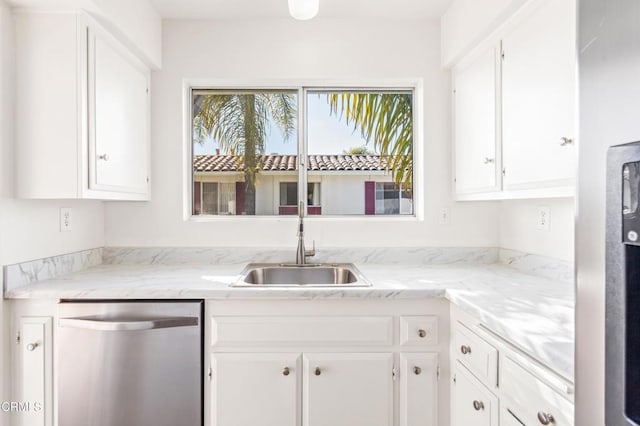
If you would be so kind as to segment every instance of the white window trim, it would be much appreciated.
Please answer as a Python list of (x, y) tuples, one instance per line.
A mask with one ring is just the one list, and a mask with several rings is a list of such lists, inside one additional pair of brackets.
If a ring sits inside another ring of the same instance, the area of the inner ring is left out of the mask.
[[(298, 122), (303, 124), (298, 126), (299, 160), (306, 159), (306, 131), (304, 117), (306, 113), (306, 91), (350, 89), (359, 90), (413, 90), (414, 116), (413, 185), (414, 215), (310, 215), (307, 219), (320, 222), (337, 222), (366, 221), (371, 223), (378, 222), (413, 222), (424, 221), (424, 152), (425, 148), (424, 123), (424, 91), (422, 78), (404, 78), (402, 79), (360, 79), (356, 80), (294, 79), (239, 79), (183, 79), (182, 87), (183, 103), (183, 221), (204, 222), (239, 220), (258, 220), (276, 222), (295, 222), (298, 217), (275, 215), (271, 216), (221, 215), (193, 215), (192, 195), (193, 191), (192, 172), (192, 113), (191, 92), (195, 89), (235, 89), (258, 90), (262, 89), (283, 90), (298, 90)], [(299, 185), (299, 191), (306, 187), (308, 173), (304, 173), (304, 185)], [(303, 198), (301, 193), (298, 198)]]

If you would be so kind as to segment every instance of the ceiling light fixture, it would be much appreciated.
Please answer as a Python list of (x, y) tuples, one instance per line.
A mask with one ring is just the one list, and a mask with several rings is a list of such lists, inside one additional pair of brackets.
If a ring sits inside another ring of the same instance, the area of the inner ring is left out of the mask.
[(319, 0), (288, 0), (288, 4), (290, 15), (294, 18), (300, 20), (308, 20), (316, 16), (318, 12), (319, 8)]

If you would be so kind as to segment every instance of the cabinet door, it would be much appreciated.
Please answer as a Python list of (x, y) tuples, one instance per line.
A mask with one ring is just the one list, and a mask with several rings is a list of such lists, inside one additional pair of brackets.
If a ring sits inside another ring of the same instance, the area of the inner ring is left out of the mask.
[(148, 91), (148, 70), (107, 35), (90, 29), (88, 33), (89, 113), (89, 141), (90, 189), (135, 193), (146, 193), (148, 185), (149, 110)]
[(502, 67), (503, 158), (505, 173), (503, 182), (505, 189), (522, 189), (574, 185), (574, 168), (576, 152), (573, 143), (562, 138), (575, 139), (575, 97), (577, 80), (576, 71), (574, 0), (543, 0), (532, 13), (502, 39), (504, 55)]
[(411, 353), (411, 354), (400, 354), (400, 426), (438, 426), (437, 399), (437, 379), (438, 357), (437, 353)]
[(22, 404), (14, 414), (17, 425), (34, 426), (51, 426), (53, 422), (52, 381), (52, 319), (48, 317), (21, 317), (20, 321), (19, 370), (17, 379), (18, 389), (16, 401)]
[(389, 353), (338, 353), (316, 354), (312, 353), (304, 355), (303, 426), (391, 426), (393, 422), (393, 356)]
[(456, 192), (460, 194), (495, 191), (500, 189), (499, 175), (500, 177), (499, 133), (497, 129), (498, 112), (496, 108), (497, 104), (498, 87), (497, 82), (499, 77), (497, 64), (498, 48), (490, 48), (465, 67), (458, 69), (454, 72), (454, 121)]
[(300, 403), (301, 363), (299, 354), (274, 354), (256, 353), (254, 354), (213, 354), (212, 360), (211, 418), (213, 426), (275, 425), (280, 426), (300, 426)]
[(496, 397), (457, 361), (456, 370), (453, 386), (452, 399), (452, 426), (498, 426), (498, 401)]

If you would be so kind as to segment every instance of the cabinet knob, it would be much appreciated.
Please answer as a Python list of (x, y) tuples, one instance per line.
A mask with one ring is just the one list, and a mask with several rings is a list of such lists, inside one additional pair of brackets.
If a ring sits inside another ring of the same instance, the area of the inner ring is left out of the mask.
[(554, 418), (551, 414), (542, 412), (537, 412), (537, 417), (539, 421), (542, 425), (547, 425), (555, 423), (555, 419)]
[(320, 376), (321, 374), (321, 370), (318, 366), (317, 368), (316, 366), (314, 374), (317, 376)]
[(414, 366), (413, 369), (414, 374), (416, 375), (420, 375), (422, 371), (422, 369), (418, 366)]
[(417, 333), (420, 338), (422, 338), (426, 337), (427, 331), (423, 329), (419, 329)]
[(98, 156), (99, 161), (100, 160), (107, 161), (109, 160), (109, 158), (108, 154), (104, 153), (106, 154), (102, 154)]
[(485, 157), (483, 163), (486, 164), (490, 164), (495, 162), (494, 158)]
[(470, 346), (464, 345), (463, 344), (460, 348), (461, 353), (466, 355), (467, 354), (471, 353), (471, 349)]
[(26, 345), (27, 352), (28, 351), (33, 351), (40, 345), (36, 342), (34, 343), (30, 343)]
[(473, 408), (477, 411), (484, 410), (484, 405), (482, 401), (474, 400), (473, 403)]
[(571, 145), (574, 143), (574, 140), (570, 138), (565, 137), (561, 137), (560, 140), (560, 146), (564, 146)]
[(282, 371), (282, 373), (284, 376), (288, 376), (290, 374), (290, 370), (289, 367), (284, 367)]

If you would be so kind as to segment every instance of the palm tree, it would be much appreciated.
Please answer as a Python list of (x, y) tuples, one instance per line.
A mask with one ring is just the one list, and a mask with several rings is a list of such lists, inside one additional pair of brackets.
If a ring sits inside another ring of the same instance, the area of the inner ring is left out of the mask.
[(236, 93), (194, 95), (193, 99), (194, 117), (193, 121), (194, 141), (202, 143), (210, 136), (218, 142), (223, 152), (230, 155), (238, 156), (238, 167), (243, 166), (245, 185), (245, 214), (255, 216), (255, 190), (256, 180), (262, 165), (261, 158), (265, 148), (265, 140), (269, 132), (270, 123), (275, 122), (282, 132), (286, 141), (296, 128), (296, 99), (294, 94), (279, 92), (240, 92)]
[(343, 150), (343, 154), (348, 155), (375, 155), (375, 153), (371, 150), (365, 146), (361, 146), (357, 147), (353, 147), (346, 150)]
[(392, 171), (396, 184), (402, 184), (405, 190), (410, 193), (412, 189), (413, 165), (413, 112), (412, 95), (408, 93), (377, 93), (355, 92), (344, 92), (340, 93), (331, 93), (327, 95), (332, 114), (339, 115), (346, 119), (347, 124), (353, 124), (354, 130), (359, 130), (362, 135), (368, 142), (373, 141), (375, 147), (387, 161), (387, 169)]

